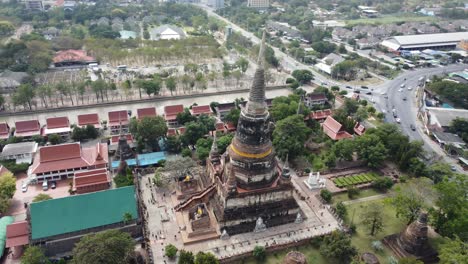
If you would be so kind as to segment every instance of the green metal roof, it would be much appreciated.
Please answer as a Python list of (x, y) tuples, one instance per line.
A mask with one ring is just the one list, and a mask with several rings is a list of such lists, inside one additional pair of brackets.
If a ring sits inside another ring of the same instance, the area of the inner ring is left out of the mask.
[(0, 219), (0, 258), (3, 255), (6, 242), (6, 229), (8, 225), (13, 223), (14, 222), (14, 218), (10, 216), (5, 216), (1, 218)]
[(121, 222), (125, 213), (130, 213), (135, 220), (138, 217), (137, 204), (134, 186), (126, 187), (79, 195), (71, 196), (34, 203), (30, 204), (32, 239), (38, 239), (77, 231), (111, 224)]

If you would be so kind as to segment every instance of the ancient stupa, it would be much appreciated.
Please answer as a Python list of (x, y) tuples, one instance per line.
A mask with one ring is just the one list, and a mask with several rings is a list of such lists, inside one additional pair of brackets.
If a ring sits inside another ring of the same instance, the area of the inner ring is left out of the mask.
[(283, 260), (282, 264), (307, 264), (307, 261), (305, 255), (297, 251), (292, 251), (288, 253)]

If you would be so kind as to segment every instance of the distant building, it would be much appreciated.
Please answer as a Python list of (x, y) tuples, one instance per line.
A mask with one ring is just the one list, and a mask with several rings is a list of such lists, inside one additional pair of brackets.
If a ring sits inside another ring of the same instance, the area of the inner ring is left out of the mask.
[(64, 50), (62, 51), (58, 51), (54, 57), (53, 58), (53, 62), (56, 68), (57, 67), (65, 66), (80, 65), (86, 65), (91, 63), (95, 63), (97, 62), (95, 58), (87, 55), (86, 51), (82, 50)]
[(150, 108), (145, 108), (137, 109), (137, 119), (139, 119), (139, 120), (145, 117), (156, 117), (157, 115), (155, 107), (148, 107)]
[(307, 94), (304, 99), (304, 103), (307, 107), (312, 108), (315, 106), (320, 106), (325, 104), (328, 100), (325, 94), (323, 93), (309, 93), (311, 94)]
[(106, 190), (110, 188), (111, 184), (111, 178), (107, 169), (103, 167), (102, 169), (98, 169), (80, 172), (76, 172), (73, 181), (73, 191), (77, 194), (81, 194), (93, 192)]
[(216, 10), (219, 9), (224, 8), (224, 0), (209, 0), (208, 2), (208, 6), (209, 6)]
[(43, 1), (35, 0), (24, 0), (24, 2), (26, 9), (35, 10), (40, 10), (40, 11), (44, 10), (44, 8)]
[(122, 110), (118, 111), (114, 111), (108, 112), (108, 118), (109, 118), (108, 122), (108, 126), (110, 129), (112, 134), (127, 133), (128, 131), (129, 119), (128, 114), (126, 110)]
[(96, 128), (99, 129), (101, 126), (99, 119), (99, 117), (97, 113), (93, 113), (95, 114), (86, 114), (78, 115), (78, 126), (83, 127), (84, 127), (88, 125), (92, 125)]
[(51, 40), (59, 36), (61, 32), (60, 31), (60, 30), (55, 27), (49, 27), (41, 33), (43, 34), (43, 35), (45, 39), (50, 40)]
[(360, 136), (364, 134), (366, 130), (365, 126), (363, 126), (360, 122), (356, 122), (356, 123), (353, 129), (354, 133)]
[(450, 33), (427, 34), (413, 35), (395, 36), (381, 42), (381, 45), (386, 48), (390, 51), (397, 52), (404, 50), (413, 50), (436, 49), (447, 49), (445, 50), (455, 49), (460, 42), (468, 38), (468, 32), (454, 32)]
[(4, 139), (4, 140), (9, 138), (10, 134), (10, 128), (8, 124), (6, 123), (0, 123), (0, 139)]
[[(29, 208), (30, 224), (31, 229), (30, 244), (39, 246), (43, 248), (47, 256), (52, 256), (71, 252), (74, 246), (84, 235), (106, 230), (115, 229), (128, 233), (135, 238), (142, 236), (141, 220), (137, 201), (137, 197), (134, 186), (125, 187), (49, 200), (30, 204)], [(128, 214), (129, 220), (123, 217)]]
[(168, 126), (177, 126), (178, 124), (177, 118), (177, 114), (184, 112), (184, 108), (183, 105), (170, 105), (164, 107), (164, 117)]
[(333, 67), (338, 64), (344, 61), (345, 59), (341, 56), (337, 54), (333, 53), (331, 53), (325, 57), (318, 63), (314, 66), (317, 68), (321, 71), (331, 75)]
[(247, 5), (249, 7), (260, 9), (268, 9), (270, 5), (270, 1), (268, 0), (248, 0)]
[(16, 164), (26, 163), (31, 164), (37, 151), (38, 143), (33, 141), (31, 142), (27, 142), (13, 143), (5, 145), (0, 155), (0, 160), (15, 160)]
[(30, 75), (25, 72), (14, 72), (7, 70), (6, 70), (1, 73), (0, 74), (0, 93), (10, 93), (15, 91), (17, 87), (24, 83), (24, 82), (29, 76)]
[(328, 116), (325, 121), (321, 124), (323, 132), (333, 140), (339, 140), (343, 139), (352, 138), (352, 135), (345, 131), (342, 125), (331, 116)]
[(449, 128), (452, 122), (456, 118), (463, 118), (468, 120), (468, 110), (462, 109), (452, 109), (446, 108), (430, 107), (426, 107), (426, 111), (422, 117), (424, 122), (427, 134), (433, 130), (437, 130), (447, 132), (449, 131)]
[(421, 14), (429, 16), (436, 16), (440, 15), (440, 14), (442, 10), (442, 8), (422, 8), (422, 9), (418, 11)]
[(210, 106), (208, 105), (205, 105), (201, 106), (192, 106), (192, 108), (190, 110), (191, 115), (199, 117), (197, 116), (199, 116), (203, 114), (208, 115), (212, 115), (213, 113)]
[(122, 30), (118, 33), (120, 34), (120, 39), (136, 39), (137, 37), (137, 33), (134, 31)]
[(150, 40), (165, 40), (178, 39), (182, 39), (186, 37), (186, 35), (183, 29), (173, 25), (169, 25), (165, 24), (167, 25), (163, 25), (156, 28), (152, 28), (149, 32), (150, 36)]
[(48, 136), (52, 134), (56, 134), (60, 136), (65, 139), (69, 138), (71, 130), (70, 125), (68, 118), (69, 117), (54, 117), (50, 118), (46, 118), (46, 125), (44, 129), (43, 130), (43, 134), (44, 136)]
[(19, 121), (15, 122), (15, 129), (14, 136), (16, 137), (20, 137), (28, 139), (32, 138), (34, 136), (40, 136), (41, 134), (41, 128), (40, 124), (38, 120), (28, 120), (26, 121)]
[(330, 109), (327, 109), (323, 110), (311, 111), (309, 115), (309, 118), (313, 119), (319, 122), (323, 122), (327, 117), (332, 115), (332, 110)]
[(100, 168), (107, 168), (108, 162), (108, 151), (107, 144), (98, 143), (94, 146), (88, 147), (82, 147), (80, 143), (67, 143), (69, 144), (64, 144), (40, 147), (34, 158), (33, 164), (28, 168), (28, 176), (32, 179), (41, 182), (45, 180), (59, 180), (67, 178), (73, 178), (76, 172), (80, 172)]
[(225, 116), (233, 109), (237, 107), (236, 106), (234, 102), (230, 103), (219, 103), (215, 108), (219, 118), (222, 120), (224, 120)]

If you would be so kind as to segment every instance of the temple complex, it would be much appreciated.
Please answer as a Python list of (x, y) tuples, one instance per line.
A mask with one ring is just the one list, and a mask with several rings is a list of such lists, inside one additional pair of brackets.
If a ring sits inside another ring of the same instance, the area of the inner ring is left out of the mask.
[(384, 242), (393, 252), (397, 256), (401, 258), (406, 257), (414, 257), (426, 263), (437, 263), (437, 252), (429, 246), (428, 236), (427, 213), (420, 213), (418, 219), (406, 227), (400, 234), (396, 234), (388, 236), (384, 238)]
[(217, 148), (213, 147), (208, 160), (208, 170), (211, 182), (215, 184), (216, 190), (212, 206), (221, 231), (231, 235), (262, 230), (270, 227), (294, 222), (301, 211), (293, 195), (294, 191), (289, 174), (289, 168), (283, 169), (278, 166), (278, 162), (272, 146), (271, 136), (273, 129), (273, 124), (265, 100), (264, 51), (265, 34), (260, 47), (258, 62), (258, 67), (255, 73), (247, 104), (242, 108), (235, 136), (227, 150), (222, 156), (217, 153)]

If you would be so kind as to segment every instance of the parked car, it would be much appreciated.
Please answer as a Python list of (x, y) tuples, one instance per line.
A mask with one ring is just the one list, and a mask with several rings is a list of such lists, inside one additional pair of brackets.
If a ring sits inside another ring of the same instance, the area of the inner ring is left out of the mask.
[(453, 171), (457, 171), (457, 169), (455, 165), (451, 165), (451, 170)]
[(401, 87), (399, 90), (398, 88), (398, 92), (402, 92), (403, 90)]
[(23, 193), (27, 192), (28, 188), (28, 184), (27, 183), (23, 181), (21, 189)]
[(42, 183), (42, 187), (43, 191), (47, 191), (49, 187), (48, 184), (47, 180), (46, 180)]
[(346, 89), (352, 89), (352, 87), (350, 86), (345, 86)]
[(412, 87), (409, 87), (406, 89), (411, 90), (412, 90)]
[(416, 129), (416, 128), (412, 123), (410, 126), (411, 130), (415, 131)]
[(56, 183), (57, 182), (53, 181), (51, 183), (51, 189), (55, 189), (56, 187)]
[(403, 97), (403, 101), (406, 101), (407, 99), (407, 97)]
[(369, 92), (364, 93), (367, 95), (371, 95), (373, 93), (369, 91)]
[(400, 118), (395, 118), (395, 120), (399, 125), (401, 122)]
[(401, 88), (404, 88), (405, 86), (404, 82), (403, 84), (400, 85)]

